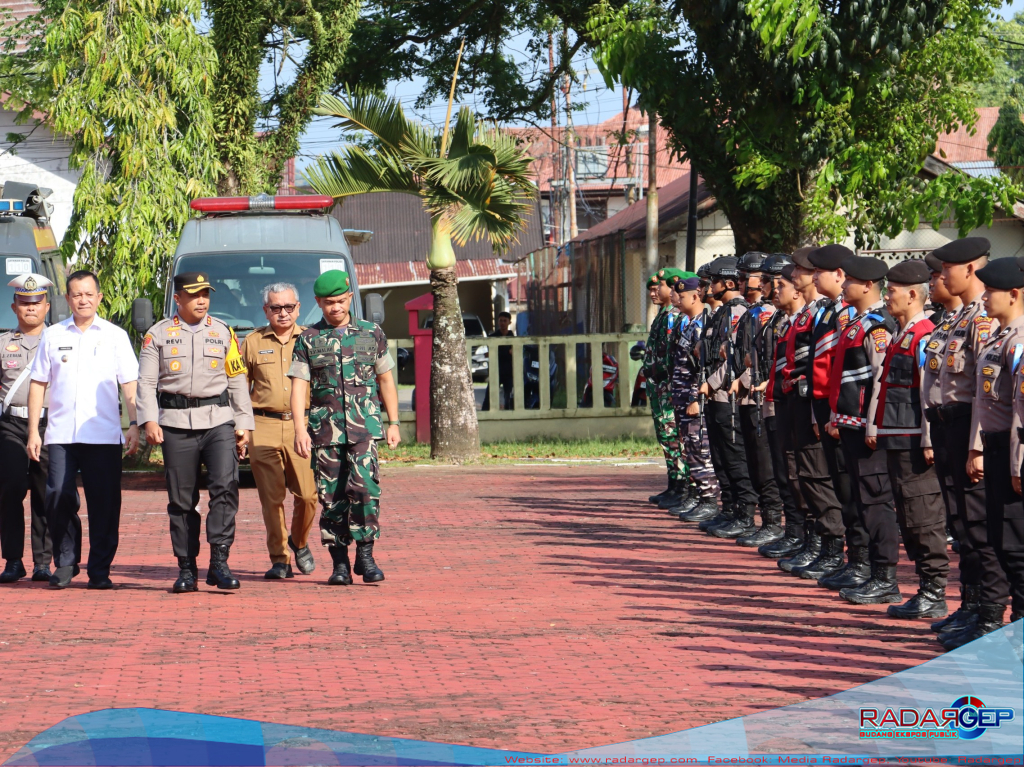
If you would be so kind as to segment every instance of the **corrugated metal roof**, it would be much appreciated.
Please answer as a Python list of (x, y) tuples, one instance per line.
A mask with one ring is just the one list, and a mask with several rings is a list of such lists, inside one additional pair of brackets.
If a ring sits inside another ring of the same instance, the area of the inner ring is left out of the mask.
[[(373, 287), (391, 287), (413, 284), (429, 284), (429, 272), (425, 263), (425, 257), (419, 260), (400, 263), (377, 263), (373, 264), (357, 263), (355, 267), (361, 291)], [(458, 260), (456, 264), (456, 273), (459, 281), (467, 281), (510, 278), (516, 275), (514, 267), (497, 259)]]
[[(353, 196), (334, 208), (332, 214), (345, 228), (374, 231), (370, 242), (351, 248), (356, 264), (403, 264), (424, 260), (429, 250), (431, 239), (429, 216), (423, 208), (421, 199), (415, 195), (399, 193), (376, 193)], [(507, 260), (517, 260), (544, 246), (539, 208), (535, 208), (535, 213), (527, 218), (528, 228), (502, 257)], [(490, 245), (484, 241), (467, 243), (466, 247), (454, 246), (458, 261), (494, 260), (496, 256)]]

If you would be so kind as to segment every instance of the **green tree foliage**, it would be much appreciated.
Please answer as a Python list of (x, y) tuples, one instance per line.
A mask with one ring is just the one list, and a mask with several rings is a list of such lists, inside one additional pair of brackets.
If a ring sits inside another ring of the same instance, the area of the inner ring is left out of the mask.
[(1014, 84), (1005, 103), (1000, 109), (998, 118), (988, 137), (988, 153), (993, 159), (997, 167), (1019, 184), (1024, 184), (1024, 122), (1021, 117), (1024, 112), (1024, 85)]
[(463, 245), (470, 239), (487, 239), (499, 253), (513, 243), (524, 228), (536, 193), (529, 170), (530, 160), (513, 136), (477, 121), (467, 107), (460, 109), (451, 131), (436, 131), (408, 119), (399, 102), (363, 90), (342, 96), (323, 95), (318, 113), (338, 118), (341, 130), (370, 135), (372, 149), (352, 142), (307, 168), (305, 175), (315, 190), (342, 201), (354, 195), (381, 192), (398, 192), (419, 196), (431, 218), (432, 241), (426, 264), (430, 267), (434, 307), (431, 407), (432, 458), (463, 460), (479, 456), (479, 440), (474, 397), (465, 349), (465, 337), (458, 297), (453, 239)]
[(720, 2), (633, 0), (621, 6), (597, 5), (588, 30), (600, 43), (596, 58), (609, 80), (619, 80), (639, 90), (643, 105), (657, 112), (680, 153), (690, 158), (718, 199), (734, 228), (737, 249), (783, 249), (811, 239), (842, 239), (851, 231), (862, 245), (926, 221), (937, 224), (952, 212), (963, 232), (990, 222), (995, 204), (1011, 205), (1014, 191), (1006, 179), (972, 179), (950, 172), (926, 184), (917, 176), (940, 134), (975, 119), (971, 85), (989, 74), (991, 66), (978, 38), (993, 3), (903, 0), (859, 0), (839, 5), (811, 0), (724, 0)]
[(209, 139), (213, 125), (210, 104), (215, 57), (208, 43), (193, 26), (199, 11), (199, 0), (75, 0), (58, 9), (56, 2), (43, 7), (43, 12), (56, 11), (48, 19), (44, 35), (31, 39), (31, 56), (6, 62), (16, 108), (45, 111), (47, 125), (70, 142), (69, 165), (82, 174), (75, 192), (72, 219), (62, 245), (65, 258), (99, 271), (107, 314), (126, 317), (132, 299), (142, 294), (158, 298), (168, 262), (194, 197), (212, 192), (218, 164)]
[(1024, 12), (1018, 12), (1011, 20), (995, 19), (982, 32), (982, 43), (990, 54), (993, 64), (993, 71), (990, 77), (975, 84), (975, 90), (979, 107), (1002, 106), (1011, 96), (1011, 90), (1014, 84), (1024, 84)]

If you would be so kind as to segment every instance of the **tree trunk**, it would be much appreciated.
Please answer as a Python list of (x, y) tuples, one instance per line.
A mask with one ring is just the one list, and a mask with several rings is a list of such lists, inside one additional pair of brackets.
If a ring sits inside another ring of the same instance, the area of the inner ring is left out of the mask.
[(457, 290), (458, 282), (454, 267), (431, 270), (431, 286), (434, 302), (431, 383), (431, 458), (461, 462), (478, 458), (480, 453), (480, 444), (474, 392), (466, 352), (464, 327)]

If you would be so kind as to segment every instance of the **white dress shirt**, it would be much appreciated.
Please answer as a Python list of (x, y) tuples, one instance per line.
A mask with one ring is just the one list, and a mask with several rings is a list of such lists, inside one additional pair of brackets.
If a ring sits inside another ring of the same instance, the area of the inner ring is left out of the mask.
[(73, 317), (45, 329), (31, 369), (31, 380), (47, 383), (50, 396), (44, 444), (121, 444), (123, 440), (119, 408), (118, 385), (138, 380), (139, 371), (138, 362), (127, 333), (119, 327), (97, 316), (84, 332), (75, 325)]

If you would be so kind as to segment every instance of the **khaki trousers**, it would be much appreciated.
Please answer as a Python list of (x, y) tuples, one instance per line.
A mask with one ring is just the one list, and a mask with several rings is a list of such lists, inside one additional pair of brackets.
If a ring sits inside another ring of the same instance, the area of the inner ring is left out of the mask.
[(286, 523), (284, 506), (287, 490), (293, 494), (293, 509), (290, 534), (297, 548), (306, 547), (318, 504), (316, 486), (310, 460), (301, 458), (294, 451), (294, 423), (255, 415), (255, 427), (250, 448), (250, 461), (260, 500), (267, 533), (267, 545), (272, 563), (290, 563), (291, 555), (287, 542), (289, 531)]

